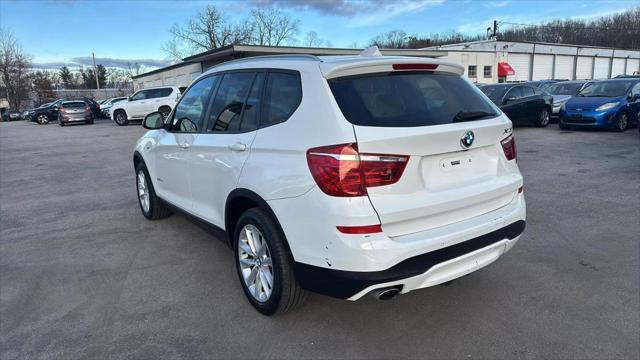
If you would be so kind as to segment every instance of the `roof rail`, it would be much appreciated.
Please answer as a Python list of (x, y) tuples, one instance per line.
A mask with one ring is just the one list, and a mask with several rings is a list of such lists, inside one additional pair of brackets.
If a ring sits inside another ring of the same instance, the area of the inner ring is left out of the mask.
[(304, 59), (312, 61), (323, 62), (318, 56), (309, 54), (277, 54), (275, 55), (266, 55), (252, 56), (228, 61), (217, 64), (210, 68), (215, 68), (223, 65), (239, 63), (247, 61), (263, 60), (267, 60), (275, 58), (282, 59)]

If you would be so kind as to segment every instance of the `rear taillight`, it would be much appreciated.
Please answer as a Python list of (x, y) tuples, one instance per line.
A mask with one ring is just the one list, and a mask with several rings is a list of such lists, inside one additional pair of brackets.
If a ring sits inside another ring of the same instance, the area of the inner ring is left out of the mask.
[(501, 141), (501, 144), (507, 160), (513, 160), (517, 159), (517, 154), (515, 140), (513, 135), (509, 135), (508, 137)]
[(399, 180), (410, 157), (403, 155), (365, 154), (358, 152), (357, 144), (342, 144), (315, 148), (307, 150), (307, 160), (309, 168), (314, 179), (321, 190), (328, 195), (342, 197), (351, 197), (368, 195), (366, 188), (394, 184)]

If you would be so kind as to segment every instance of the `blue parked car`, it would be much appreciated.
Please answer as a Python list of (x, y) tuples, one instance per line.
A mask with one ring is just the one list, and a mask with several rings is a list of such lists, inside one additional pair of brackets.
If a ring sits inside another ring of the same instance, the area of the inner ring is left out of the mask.
[(625, 131), (630, 124), (638, 124), (640, 117), (640, 79), (630, 78), (620, 78), (591, 83), (583, 88), (577, 95), (568, 101), (561, 113), (559, 124), (560, 128), (564, 129), (572, 127), (589, 128), (600, 128), (613, 129), (617, 131)]

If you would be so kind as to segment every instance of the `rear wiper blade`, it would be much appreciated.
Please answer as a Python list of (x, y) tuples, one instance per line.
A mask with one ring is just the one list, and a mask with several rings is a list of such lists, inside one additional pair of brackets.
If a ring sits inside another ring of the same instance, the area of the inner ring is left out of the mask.
[(494, 117), (498, 115), (492, 112), (479, 111), (471, 112), (467, 112), (459, 111), (454, 117), (453, 122), (461, 122), (475, 120), (487, 117)]

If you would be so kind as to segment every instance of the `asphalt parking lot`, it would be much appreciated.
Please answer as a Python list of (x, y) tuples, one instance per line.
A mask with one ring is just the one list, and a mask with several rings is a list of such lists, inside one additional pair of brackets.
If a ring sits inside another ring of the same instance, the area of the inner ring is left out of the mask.
[(229, 247), (181, 215), (150, 223), (142, 217), (137, 202), (130, 154), (135, 141), (145, 130), (138, 126), (119, 127), (104, 119), (91, 126), (40, 126), (25, 122), (0, 123), (0, 319), (2, 343), (1, 359), (52, 358), (259, 358), (593, 358), (640, 358), (640, 138), (635, 128), (624, 133), (559, 131), (554, 123), (547, 129), (523, 128), (516, 130), (519, 164), (524, 175), (528, 209), (527, 230), (515, 248), (499, 261), (450, 285), (416, 291), (386, 302), (368, 298), (353, 303), (312, 294), (305, 307), (280, 317), (262, 317), (246, 302), (237, 278)]

